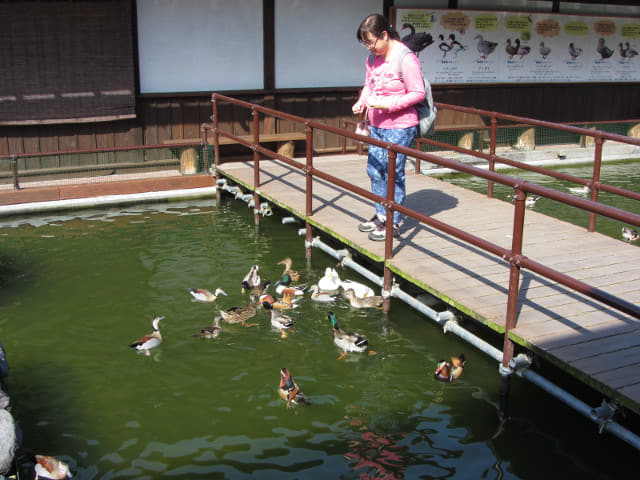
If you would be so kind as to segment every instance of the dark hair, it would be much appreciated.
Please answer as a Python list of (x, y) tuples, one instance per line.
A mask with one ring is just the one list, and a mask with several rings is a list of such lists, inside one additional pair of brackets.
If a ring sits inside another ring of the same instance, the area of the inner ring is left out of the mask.
[(389, 38), (399, 39), (399, 35), (391, 26), (386, 18), (379, 14), (371, 14), (362, 21), (357, 31), (357, 38), (360, 43), (365, 42), (367, 39), (366, 34), (369, 33), (377, 38), (382, 38), (384, 31), (388, 33)]

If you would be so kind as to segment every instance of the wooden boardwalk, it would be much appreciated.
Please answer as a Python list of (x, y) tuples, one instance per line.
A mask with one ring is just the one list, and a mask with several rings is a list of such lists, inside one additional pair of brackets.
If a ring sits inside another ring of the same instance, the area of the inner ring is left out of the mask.
[[(640, 415), (640, 320), (630, 317), (525, 269), (521, 273), (517, 327), (512, 331), (510, 338)], [(394, 242), (394, 255), (389, 266), (396, 276), (404, 278), (499, 333), (504, 333), (509, 274), (509, 266), (506, 261), (408, 218), (401, 226), (401, 238)], [(526, 210), (523, 252), (529, 258), (635, 304), (640, 303), (640, 248), (538, 213), (533, 210)], [(305, 216), (305, 178), (301, 171), (277, 161), (261, 161), (260, 196), (308, 221), (315, 227), (375, 261), (382, 262), (384, 257), (384, 242), (374, 242), (356, 228), (359, 223), (369, 219), (374, 212), (372, 203), (325, 181), (313, 179), (313, 217)], [(510, 250), (514, 209), (512, 205), (430, 177), (407, 171), (407, 193), (406, 206)], [(348, 155), (313, 159), (315, 167), (369, 191), (365, 156)], [(218, 169), (221, 175), (252, 190), (253, 184), (252, 162), (225, 163)]]

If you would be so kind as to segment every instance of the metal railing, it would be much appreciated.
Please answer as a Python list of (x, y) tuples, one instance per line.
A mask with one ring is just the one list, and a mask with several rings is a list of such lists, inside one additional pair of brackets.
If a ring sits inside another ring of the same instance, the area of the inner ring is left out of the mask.
[[(578, 184), (589, 188), (590, 200), (597, 202), (599, 190), (640, 201), (640, 193), (630, 191), (600, 182), (602, 159), (603, 142), (607, 140), (631, 145), (640, 146), (640, 138), (631, 138), (627, 136), (572, 125), (562, 124), (528, 118), (524, 117), (435, 102), (439, 110), (451, 110), (487, 118), (490, 126), (483, 128), (489, 131), (488, 143), (489, 149), (488, 154), (426, 138), (420, 138), (416, 140), (417, 148), (421, 151), (424, 145), (431, 145), (486, 160), (490, 171), (494, 172), (496, 163), (500, 163), (520, 169), (538, 173), (555, 178)], [(512, 128), (514, 127), (541, 127), (574, 134), (584, 138), (592, 138), (595, 146), (594, 151), (592, 178), (587, 180), (582, 178), (543, 168), (496, 155), (497, 133), (499, 128)], [(596, 212), (589, 211), (588, 231), (595, 232)], [(487, 197), (493, 197), (494, 188), (493, 181), (488, 178)], [(420, 157), (416, 156), (416, 173), (420, 173)], [(499, 121), (512, 123), (510, 126), (499, 125)]]
[(206, 147), (199, 142), (186, 142), (174, 145), (162, 144), (155, 144), (115, 147), (48, 151), (14, 154), (0, 154), (0, 162), (9, 162), (10, 168), (4, 171), (0, 171), (0, 178), (11, 178), (14, 190), (21, 190), (21, 181), (26, 178), (56, 176), (71, 174), (118, 170), (147, 169), (179, 165), (182, 161), (177, 158), (137, 161), (97, 163), (93, 164), (71, 165), (32, 169), (19, 169), (19, 161), (23, 160), (47, 157), (57, 157), (92, 154), (120, 153), (153, 150), (170, 150), (183, 149), (189, 147), (200, 147), (199, 155), (202, 159), (202, 170), (206, 172), (209, 170), (209, 161)]
[[(358, 135), (349, 131), (219, 94), (215, 92), (212, 96), (213, 123), (201, 125), (201, 143), (208, 144), (210, 132), (213, 138), (215, 165), (220, 167), (219, 137), (229, 138), (253, 151), (253, 189), (255, 206), (261, 201), (257, 192), (260, 186), (260, 155), (283, 162), (304, 172), (306, 181), (306, 217), (313, 217), (313, 178), (318, 178), (338, 186), (354, 194), (385, 206), (388, 219), (396, 211), (503, 259), (509, 263), (509, 280), (502, 364), (506, 368), (514, 353), (514, 346), (508, 334), (516, 325), (520, 269), (525, 268), (628, 315), (640, 319), (640, 307), (595, 287), (526, 257), (522, 249), (526, 198), (528, 194), (534, 194), (585, 210), (594, 215), (601, 215), (640, 227), (640, 215), (598, 203), (596, 195), (588, 200), (533, 183), (510, 177), (491, 170), (486, 170), (414, 149)], [(394, 202), (395, 162), (398, 153), (429, 162), (512, 188), (514, 192), (514, 214), (511, 249), (507, 249), (450, 225)], [(314, 167), (313, 160), (313, 137), (314, 129), (384, 148), (388, 151), (389, 165), (388, 189), (386, 199)], [(304, 125), (306, 136), (306, 154), (304, 163), (277, 153), (260, 145), (260, 114)], [(250, 109), (253, 120), (253, 141), (247, 141), (219, 128), (218, 117), (218, 102), (230, 103), (238, 107)], [(386, 224), (383, 284), (383, 290), (389, 292), (392, 286), (392, 276), (388, 263), (393, 255), (392, 222)], [(594, 179), (587, 183), (595, 190), (601, 189), (635, 198), (638, 194), (602, 184), (594, 173)], [(597, 138), (623, 140), (620, 136), (606, 134), (576, 127), (566, 127), (585, 135), (593, 135)], [(481, 155), (494, 164), (498, 158), (495, 154), (495, 130), (492, 130), (492, 153)], [(548, 126), (554, 124), (505, 115), (505, 118)], [(306, 239), (308, 246), (312, 241), (311, 225), (306, 221)], [(478, 112), (474, 109), (460, 107), (463, 111)], [(390, 301), (386, 298), (384, 308), (388, 310)], [(539, 169), (541, 173), (548, 173), (543, 169)], [(260, 219), (256, 212), (256, 223)], [(217, 167), (215, 174), (219, 178)]]

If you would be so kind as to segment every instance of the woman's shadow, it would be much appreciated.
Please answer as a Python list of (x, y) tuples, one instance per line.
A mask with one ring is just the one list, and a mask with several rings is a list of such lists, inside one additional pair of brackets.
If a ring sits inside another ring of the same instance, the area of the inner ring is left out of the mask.
[[(424, 189), (419, 191), (408, 194), (403, 205), (422, 214), (429, 216), (433, 215), (442, 211), (454, 208), (458, 205), (458, 199), (437, 189)], [(405, 216), (402, 230), (407, 230), (417, 226), (421, 223), (413, 218)]]

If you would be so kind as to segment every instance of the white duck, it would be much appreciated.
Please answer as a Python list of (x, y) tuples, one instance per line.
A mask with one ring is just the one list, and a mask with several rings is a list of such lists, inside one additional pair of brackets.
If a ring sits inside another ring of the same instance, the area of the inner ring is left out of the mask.
[(638, 240), (640, 236), (636, 230), (625, 226), (623, 226), (622, 229), (622, 236), (625, 241), (632, 242)]
[(587, 186), (582, 186), (580, 187), (568, 187), (569, 192), (576, 195), (587, 195), (591, 189)]
[(318, 281), (317, 285), (320, 292), (333, 293), (337, 293), (340, 287), (341, 282), (336, 270), (330, 267), (327, 267), (324, 276)]

